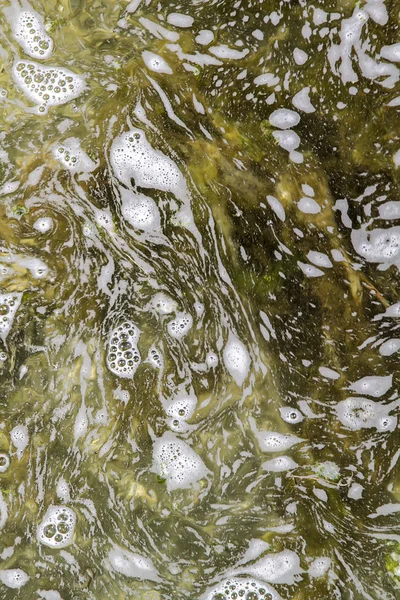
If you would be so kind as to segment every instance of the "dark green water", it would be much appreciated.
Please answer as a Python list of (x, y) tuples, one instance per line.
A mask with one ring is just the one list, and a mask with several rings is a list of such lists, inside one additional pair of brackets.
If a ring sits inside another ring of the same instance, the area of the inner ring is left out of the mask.
[(400, 499), (399, 368), (400, 168), (399, 3), (391, 0), (304, 2), (198, 0), (165, 3), (148, 0), (3, 0), (0, 6), (0, 541), (0, 599), (47, 600), (395, 600), (400, 597)]

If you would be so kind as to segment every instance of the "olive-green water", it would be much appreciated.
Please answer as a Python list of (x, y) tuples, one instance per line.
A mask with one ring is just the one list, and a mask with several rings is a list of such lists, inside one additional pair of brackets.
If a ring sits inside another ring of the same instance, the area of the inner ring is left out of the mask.
[(400, 3), (395, 0), (330, 1), (183, 0), (177, 3), (142, 0), (0, 0), (0, 599), (47, 600), (394, 600), (400, 597), (399, 269), (400, 265)]

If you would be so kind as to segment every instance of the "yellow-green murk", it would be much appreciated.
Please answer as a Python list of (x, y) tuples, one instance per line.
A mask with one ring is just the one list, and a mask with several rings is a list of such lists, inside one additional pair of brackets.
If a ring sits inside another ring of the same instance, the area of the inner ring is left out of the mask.
[(0, 600), (396, 600), (400, 598), (400, 283), (400, 2), (396, 0), (236, 0), (0, 0)]

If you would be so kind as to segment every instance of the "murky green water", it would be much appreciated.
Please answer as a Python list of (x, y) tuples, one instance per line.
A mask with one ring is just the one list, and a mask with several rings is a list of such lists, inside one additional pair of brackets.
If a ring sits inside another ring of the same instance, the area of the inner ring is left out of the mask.
[(345, 0), (325, 3), (205, 0), (160, 3), (147, 0), (2, 0), (0, 8), (0, 363), (1, 375), (0, 444), (0, 599), (38, 600), (276, 600), (395, 599), (400, 597), (399, 351), (400, 169), (399, 2), (378, 0), (356, 3)]

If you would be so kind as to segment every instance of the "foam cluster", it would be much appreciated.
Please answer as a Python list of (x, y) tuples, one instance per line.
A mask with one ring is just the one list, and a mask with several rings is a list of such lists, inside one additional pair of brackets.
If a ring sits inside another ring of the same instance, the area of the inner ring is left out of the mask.
[(96, 165), (90, 158), (87, 153), (83, 151), (77, 138), (71, 138), (66, 140), (64, 144), (58, 144), (53, 147), (53, 153), (55, 157), (64, 167), (66, 169), (72, 172), (90, 172), (95, 169)]
[(65, 68), (53, 67), (46, 67), (32, 61), (18, 61), (13, 68), (13, 76), (16, 83), (21, 89), (27, 97), (31, 101), (38, 105), (38, 112), (44, 114), (49, 107), (65, 104), (76, 98), (81, 94), (85, 87), (85, 83), (82, 77)]
[(250, 364), (251, 360), (248, 351), (244, 345), (236, 336), (231, 333), (229, 337), (223, 353), (224, 364), (229, 373), (234, 379), (238, 386), (242, 386), (249, 372)]
[(0, 453), (0, 473), (3, 473), (7, 471), (10, 465), (10, 459), (8, 455), (4, 453)]
[(273, 111), (269, 118), (269, 120), (272, 126), (283, 130), (290, 129), (295, 126), (300, 122), (300, 117), (298, 113), (290, 109), (281, 108)]
[(283, 407), (279, 409), (280, 411), (280, 415), (283, 420), (288, 423), (295, 424), (302, 422), (304, 418), (300, 411), (296, 409), (289, 407)]
[(238, 599), (249, 600), (280, 600), (280, 596), (268, 585), (264, 582), (257, 579), (245, 577), (232, 577), (222, 581), (202, 596), (200, 600), (234, 600)]
[(135, 229), (146, 231), (155, 231), (160, 229), (160, 214), (157, 205), (153, 199), (137, 192), (136, 194), (122, 187), (121, 194), (122, 205), (121, 210), (124, 220)]
[(368, 231), (364, 229), (352, 230), (351, 235), (351, 240), (355, 251), (369, 262), (376, 263), (383, 263), (392, 264), (400, 259), (400, 226), (395, 226), (387, 229), (377, 228), (371, 231)]
[(171, 68), (165, 60), (160, 56), (149, 51), (143, 51), (142, 56), (144, 62), (147, 67), (148, 68), (153, 71), (159, 73), (172, 74), (173, 72)]
[(336, 409), (337, 417), (342, 424), (349, 429), (354, 430), (365, 428), (375, 428), (380, 432), (393, 431), (397, 424), (397, 418), (393, 416), (389, 416), (389, 408), (375, 401), (359, 397), (353, 397), (342, 401), (337, 404)]
[(63, 505), (54, 505), (49, 507), (44, 516), (43, 520), (38, 527), (37, 532), (37, 538), (39, 542), (51, 548), (57, 549), (66, 547), (72, 543), (75, 529), (76, 519), (75, 511)]
[(177, 313), (176, 318), (168, 323), (167, 328), (169, 335), (174, 338), (179, 339), (183, 338), (190, 330), (193, 324), (193, 319), (190, 314), (186, 313)]
[(197, 402), (196, 395), (179, 394), (177, 397), (164, 403), (164, 408), (166, 413), (169, 418), (168, 423), (173, 430), (178, 431), (184, 431), (187, 427), (186, 421), (192, 417), (196, 408)]
[(18, 425), (13, 428), (10, 433), (10, 438), (17, 451), (17, 455), (20, 460), (29, 442), (29, 434), (26, 425)]
[(287, 456), (279, 456), (263, 463), (262, 466), (263, 469), (269, 472), (284, 472), (295, 469), (298, 465), (291, 457)]
[(22, 293), (7, 293), (3, 294), (0, 294), (0, 335), (1, 339), (5, 340), (9, 333), (12, 327), (13, 322), (17, 311), (20, 305), (22, 298)]
[(126, 321), (112, 331), (109, 340), (107, 358), (107, 365), (110, 371), (119, 377), (132, 378), (140, 362), (140, 355), (137, 347), (137, 343), (140, 335), (138, 328), (130, 321)]
[(285, 550), (277, 553), (266, 554), (254, 563), (246, 566), (242, 568), (246, 573), (264, 581), (271, 583), (293, 585), (302, 571), (300, 567), (299, 556), (294, 552), (289, 550)]
[(303, 441), (302, 439), (296, 436), (289, 434), (283, 434), (278, 432), (270, 431), (261, 431), (256, 433), (256, 435), (261, 452), (277, 452), (286, 451), (295, 445)]
[(177, 305), (175, 301), (168, 296), (162, 292), (159, 292), (152, 298), (151, 303), (152, 307), (156, 310), (157, 314), (164, 315), (170, 314), (176, 311)]
[(41, 217), (36, 220), (33, 225), (33, 228), (40, 233), (45, 233), (51, 230), (53, 226), (53, 220), (49, 217)]
[(181, 200), (186, 200), (188, 196), (185, 180), (175, 162), (161, 152), (153, 149), (142, 130), (134, 128), (115, 139), (111, 147), (110, 161), (116, 177), (123, 183), (129, 186), (133, 178), (137, 187), (152, 188), (172, 193)]
[(29, 11), (24, 11), (20, 13), (14, 27), (14, 36), (16, 40), (21, 46), (26, 54), (35, 59), (47, 59), (51, 55), (53, 48), (53, 40), (47, 34), (45, 30), (43, 20), (36, 13)]
[(147, 361), (151, 364), (156, 368), (161, 369), (163, 368), (164, 364), (163, 358), (161, 352), (159, 352), (157, 348), (153, 346), (149, 350), (148, 357)]
[(174, 433), (168, 431), (155, 441), (153, 448), (153, 469), (159, 476), (165, 479), (168, 491), (172, 491), (181, 488), (187, 488), (206, 476), (208, 471), (202, 460), (190, 446), (185, 442), (176, 437)]
[(3, 584), (9, 588), (14, 589), (18, 589), (24, 586), (28, 582), (29, 578), (26, 572), (21, 569), (5, 569), (0, 571), (0, 580)]
[(114, 546), (107, 556), (110, 564), (114, 570), (128, 577), (143, 580), (147, 580), (158, 581), (159, 579), (157, 572), (151, 560), (138, 554), (129, 551), (118, 546)]
[(388, 392), (392, 386), (393, 375), (387, 376), (366, 376), (352, 383), (348, 388), (360, 394), (365, 394), (373, 397), (378, 398), (382, 396)]

